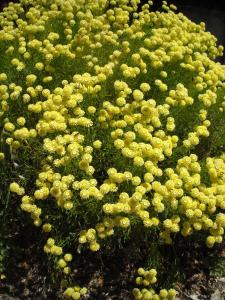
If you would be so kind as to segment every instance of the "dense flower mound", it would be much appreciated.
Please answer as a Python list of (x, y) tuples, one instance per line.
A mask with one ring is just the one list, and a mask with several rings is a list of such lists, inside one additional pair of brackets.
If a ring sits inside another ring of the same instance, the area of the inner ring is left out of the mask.
[[(12, 193), (16, 193), (21, 202), (20, 208), (33, 218), (34, 225), (41, 228), (46, 236), (45, 252), (54, 257), (59, 268), (69, 277), (71, 263), (75, 258), (67, 249), (71, 244), (75, 248), (97, 251), (105, 245), (112, 236), (127, 234), (139, 225), (150, 237), (153, 231), (158, 235), (158, 239), (170, 244), (175, 234), (187, 236), (200, 231), (209, 248), (223, 240), (225, 224), (225, 136), (225, 67), (214, 60), (223, 54), (223, 46), (216, 46), (217, 39), (205, 30), (204, 22), (197, 25), (176, 11), (176, 7), (164, 2), (160, 13), (151, 11), (152, 1), (138, 9), (139, 0), (22, 0), (16, 4), (10, 3), (0, 15), (0, 84), (1, 166), (14, 166), (9, 188)], [(139, 268), (136, 282), (140, 287), (133, 290), (135, 299), (173, 299), (176, 293), (173, 289), (156, 292), (151, 287), (156, 281), (156, 270)], [(87, 293), (87, 289), (76, 286), (66, 289), (65, 296), (78, 299)]]

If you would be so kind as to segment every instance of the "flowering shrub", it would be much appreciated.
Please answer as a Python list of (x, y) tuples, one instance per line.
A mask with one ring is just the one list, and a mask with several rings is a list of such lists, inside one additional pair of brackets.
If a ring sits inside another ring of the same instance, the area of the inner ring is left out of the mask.
[[(209, 248), (222, 241), (225, 227), (225, 136), (225, 67), (214, 60), (222, 55), (223, 47), (216, 45), (216, 38), (205, 30), (205, 23), (195, 24), (180, 13), (176, 13), (176, 7), (163, 2), (162, 12), (151, 12), (152, 0), (138, 11), (139, 0), (22, 0), (16, 4), (10, 3), (0, 15), (0, 78), (1, 162), (3, 168), (11, 167), (9, 190), (18, 195), (21, 209), (31, 217), (35, 226), (40, 227), (46, 236), (45, 252), (55, 258), (58, 267), (69, 277), (74, 254), (67, 250), (71, 245), (82, 250), (87, 248), (95, 252), (104, 247), (113, 236), (129, 235), (136, 227), (141, 227), (148, 235), (157, 234), (159, 240), (171, 245), (174, 235), (190, 236), (195, 231), (200, 232)], [(163, 289), (157, 294), (150, 286), (156, 282), (156, 271), (139, 268), (136, 282), (142, 289), (135, 288), (133, 292), (135, 299), (173, 299), (176, 293), (173, 289), (167, 290)], [(76, 286), (67, 288), (64, 295), (76, 299), (87, 293), (87, 289)]]

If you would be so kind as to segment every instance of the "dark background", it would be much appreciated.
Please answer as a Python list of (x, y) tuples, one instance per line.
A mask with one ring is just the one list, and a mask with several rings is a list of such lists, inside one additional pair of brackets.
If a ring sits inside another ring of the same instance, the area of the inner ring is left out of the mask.
[[(168, 4), (174, 4), (178, 7), (178, 11), (184, 13), (188, 18), (197, 23), (199, 23), (202, 21), (206, 23), (206, 30), (209, 31), (216, 36), (218, 40), (218, 44), (225, 46), (225, 0), (217, 1), (219, 0), (168, 0)], [(163, 0), (153, 0), (154, 2), (153, 9), (155, 10), (160, 9)], [(10, 0), (0, 0), (0, 9), (7, 4)], [(222, 63), (225, 63), (225, 55), (219, 59)], [(147, 0), (142, 0), (141, 2), (142, 4), (147, 3)], [(11, 2), (19, 2), (16, 0), (11, 0)]]

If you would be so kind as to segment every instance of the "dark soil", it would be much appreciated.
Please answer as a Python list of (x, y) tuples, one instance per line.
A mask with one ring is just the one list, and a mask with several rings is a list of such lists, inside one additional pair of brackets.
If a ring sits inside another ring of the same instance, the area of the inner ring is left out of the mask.
[[(173, 283), (175, 287), (179, 292), (179, 299), (183, 300), (190, 299), (196, 300), (211, 299), (211, 296), (218, 290), (220, 294), (225, 293), (225, 282), (222, 281), (225, 276), (225, 249), (224, 244), (214, 249), (207, 249), (203, 243), (199, 244), (195, 244), (190, 240), (181, 239), (176, 241), (176, 249), (172, 246), (161, 245), (157, 249), (159, 256), (160, 272), (159, 279), (161, 286), (168, 287)], [(112, 244), (97, 253), (92, 253), (89, 251), (84, 251), (80, 254), (74, 254), (74, 258), (73, 272), (70, 278), (71, 282), (76, 282), (87, 287), (89, 291), (85, 299), (90, 300), (96, 299), (103, 300), (109, 300), (113, 299), (122, 300), (132, 300), (132, 295), (131, 291), (134, 286), (135, 275), (136, 269), (144, 264), (151, 254), (150, 248), (145, 244), (138, 246), (134, 243), (124, 243), (112, 245)], [(42, 300), (46, 299), (51, 300), (61, 299), (63, 290), (69, 283), (66, 279), (54, 272), (50, 274), (51, 263), (49, 263), (45, 254), (40, 246), (43, 242), (40, 234), (36, 228), (23, 228), (27, 235), (16, 232), (11, 238), (11, 246), (10, 259), (6, 263), (5, 280), (0, 281), (0, 299), (29, 300), (33, 299)], [(168, 270), (171, 270), (171, 274), (168, 274)], [(215, 298), (215, 300), (220, 300), (220, 298)]]

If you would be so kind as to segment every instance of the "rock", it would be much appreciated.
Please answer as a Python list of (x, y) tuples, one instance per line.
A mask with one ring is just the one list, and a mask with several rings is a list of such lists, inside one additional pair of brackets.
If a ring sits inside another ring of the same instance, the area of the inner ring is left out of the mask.
[(0, 294), (0, 300), (20, 300), (20, 299), (16, 297), (17, 298), (13, 297), (12, 297), (6, 294)]
[(217, 289), (211, 296), (211, 300), (223, 300), (223, 297), (220, 291)]
[(196, 300), (200, 300), (199, 295), (193, 294), (188, 296), (191, 298), (189, 299)]

